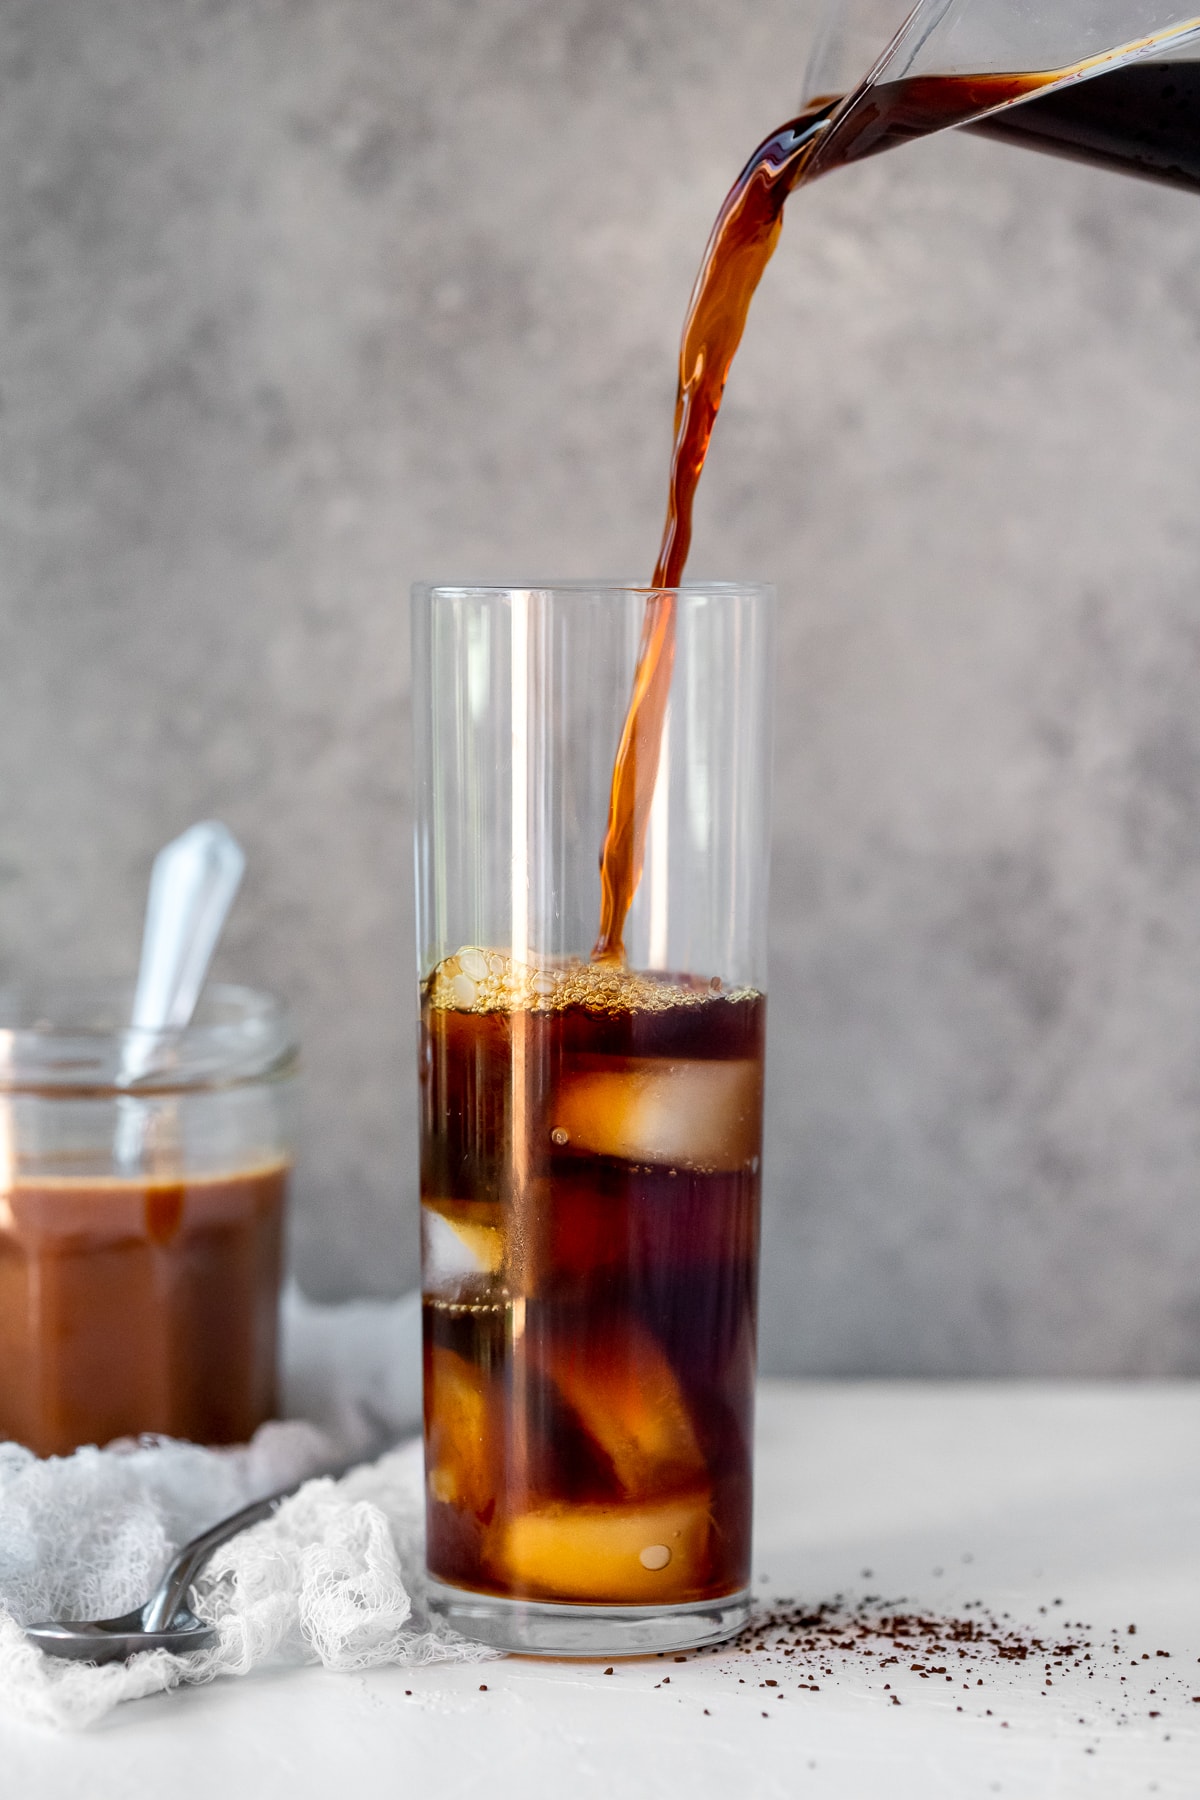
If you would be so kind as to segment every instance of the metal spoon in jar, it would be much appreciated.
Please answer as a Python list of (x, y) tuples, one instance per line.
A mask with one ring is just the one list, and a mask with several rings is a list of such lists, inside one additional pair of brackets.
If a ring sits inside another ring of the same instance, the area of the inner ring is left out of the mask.
[(195, 825), (160, 850), (153, 864), (143, 934), (139, 973), (131, 1021), (118, 1080), (122, 1088), (132, 1090), (119, 1101), (114, 1148), (115, 1166), (125, 1174), (138, 1173), (145, 1157), (148, 1113), (135, 1096), (138, 1082), (162, 1069), (165, 1034), (181, 1033), (192, 1020), (213, 955), (245, 868), (245, 855), (227, 827), (213, 820)]

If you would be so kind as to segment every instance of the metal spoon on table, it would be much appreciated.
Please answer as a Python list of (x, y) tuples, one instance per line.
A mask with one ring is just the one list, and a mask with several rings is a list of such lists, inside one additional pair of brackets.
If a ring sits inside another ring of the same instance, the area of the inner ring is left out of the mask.
[(162, 1649), (178, 1655), (211, 1647), (217, 1640), (216, 1628), (195, 1616), (188, 1603), (189, 1590), (214, 1552), (224, 1543), (273, 1515), (280, 1505), (309, 1480), (322, 1475), (335, 1480), (360, 1464), (380, 1456), (392, 1439), (361, 1451), (351, 1460), (304, 1477), (290, 1485), (229, 1515), (186, 1544), (170, 1562), (157, 1588), (142, 1606), (116, 1618), (94, 1621), (59, 1620), (34, 1623), (25, 1627), (25, 1635), (48, 1655), (97, 1663), (124, 1660), (140, 1651)]

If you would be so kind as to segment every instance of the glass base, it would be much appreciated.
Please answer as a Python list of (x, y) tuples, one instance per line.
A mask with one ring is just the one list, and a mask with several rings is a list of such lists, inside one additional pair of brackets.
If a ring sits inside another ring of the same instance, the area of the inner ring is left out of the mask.
[(431, 1610), (463, 1636), (519, 1654), (586, 1658), (636, 1656), (696, 1648), (729, 1639), (747, 1624), (750, 1611), (750, 1590), (712, 1600), (674, 1606), (652, 1607), (561, 1604), (502, 1598), (442, 1584), (430, 1577), (427, 1589)]

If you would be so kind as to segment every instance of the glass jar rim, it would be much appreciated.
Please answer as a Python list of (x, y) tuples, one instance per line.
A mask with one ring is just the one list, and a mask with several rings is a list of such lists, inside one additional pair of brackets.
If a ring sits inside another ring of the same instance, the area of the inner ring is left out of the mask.
[[(211, 1089), (282, 1077), (293, 1071), (299, 1054), (295, 1027), (286, 1004), (270, 994), (237, 984), (211, 983), (202, 994), (193, 1022), (181, 1031), (155, 1032), (129, 1026), (134, 992), (132, 982), (74, 981), (0, 987), (0, 1093), (34, 1093), (96, 1097), (127, 1092), (166, 1094)], [(125, 1073), (131, 1068), (141, 1071), (134, 1080)]]
[(412, 585), (414, 599), (500, 599), (519, 593), (550, 593), (647, 597), (659, 593), (673, 593), (685, 599), (726, 601), (740, 599), (758, 602), (772, 602), (775, 597), (775, 586), (768, 582), (691, 579), (672, 587), (656, 587), (644, 580), (562, 578), (499, 582), (477, 581), (419, 581)]

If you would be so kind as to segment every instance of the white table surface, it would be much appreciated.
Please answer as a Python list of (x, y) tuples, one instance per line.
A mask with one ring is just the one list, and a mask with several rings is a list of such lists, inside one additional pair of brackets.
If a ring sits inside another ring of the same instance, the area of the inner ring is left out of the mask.
[(312, 1669), (262, 1674), (126, 1705), (93, 1731), (72, 1736), (0, 1721), (0, 1795), (5, 1800), (132, 1800), (162, 1792), (173, 1800), (306, 1800), (395, 1796), (682, 1796), (973, 1800), (973, 1796), (1200, 1796), (1200, 1627), (1200, 1383), (1147, 1385), (766, 1382), (759, 1407), (757, 1591), (816, 1603), (838, 1594), (882, 1593), (948, 1618), (976, 1599), (1037, 1632), (1065, 1619), (1091, 1625), (1093, 1676), (1067, 1668), (1045, 1686), (1042, 1663), (989, 1665), (984, 1688), (850, 1659), (801, 1689), (796, 1662), (722, 1650), (678, 1664), (668, 1657), (605, 1665), (524, 1659), (345, 1676)]

